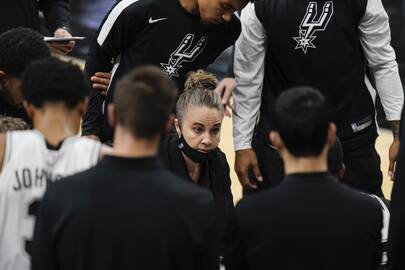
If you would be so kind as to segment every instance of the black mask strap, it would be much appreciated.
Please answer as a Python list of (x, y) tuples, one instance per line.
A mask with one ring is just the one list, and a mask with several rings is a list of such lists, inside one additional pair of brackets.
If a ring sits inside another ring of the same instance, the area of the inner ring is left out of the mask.
[(207, 153), (203, 153), (194, 149), (188, 145), (188, 143), (183, 139), (185, 138), (181, 137), (178, 140), (178, 148), (188, 157), (194, 162), (199, 163), (205, 163), (211, 156), (213, 152), (214, 151), (211, 151)]

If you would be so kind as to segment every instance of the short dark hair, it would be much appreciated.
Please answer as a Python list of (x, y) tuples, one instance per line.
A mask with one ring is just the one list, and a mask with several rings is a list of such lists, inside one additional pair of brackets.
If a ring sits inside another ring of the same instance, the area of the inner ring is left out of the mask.
[(51, 55), (48, 47), (39, 33), (28, 28), (18, 27), (5, 32), (0, 35), (0, 70), (2, 70), (9, 75), (19, 78), (27, 66), (33, 61), (49, 57)]
[(177, 95), (177, 89), (175, 83), (162, 71), (158, 68), (153, 66), (145, 66), (134, 69), (117, 82), (114, 95), (114, 103), (116, 110), (117, 119), (120, 124), (138, 138), (149, 138), (163, 133), (165, 123), (172, 112)]
[(22, 119), (8, 116), (0, 115), (0, 132), (3, 133), (9, 131), (21, 130), (25, 130), (29, 129), (29, 125)]
[(343, 157), (343, 149), (342, 144), (339, 138), (337, 136), (334, 143), (330, 148), (328, 154), (328, 170), (331, 174), (336, 175), (338, 175), (343, 166), (344, 162)]
[(61, 102), (69, 109), (75, 108), (79, 103), (85, 99), (89, 92), (89, 85), (80, 68), (76, 65), (50, 57), (49, 58), (33, 62), (26, 70), (23, 75), (22, 82), (22, 93), (26, 101), (37, 107), (42, 107), (44, 103), (53, 102)]
[(284, 92), (277, 98), (274, 112), (275, 128), (279, 133), (286, 147), (291, 154), (297, 157), (319, 156), (325, 145), (327, 140), (328, 130), (330, 119), (324, 96), (316, 89), (309, 87), (295, 87)]

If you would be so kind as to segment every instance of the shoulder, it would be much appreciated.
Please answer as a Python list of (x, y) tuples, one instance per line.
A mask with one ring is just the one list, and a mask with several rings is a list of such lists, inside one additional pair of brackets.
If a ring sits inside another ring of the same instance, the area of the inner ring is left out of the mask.
[(270, 1), (264, 0), (257, 0), (252, 3), (248, 4), (250, 5), (248, 9), (247, 9), (250, 14), (255, 14), (255, 15), (259, 20), (260, 22), (264, 22), (266, 17), (266, 14), (270, 14)]

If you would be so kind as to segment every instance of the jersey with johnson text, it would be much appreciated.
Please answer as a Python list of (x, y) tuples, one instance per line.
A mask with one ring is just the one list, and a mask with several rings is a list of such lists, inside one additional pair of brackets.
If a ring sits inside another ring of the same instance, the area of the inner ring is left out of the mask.
[(99, 158), (101, 143), (92, 140), (75, 136), (65, 139), (59, 148), (49, 147), (40, 131), (33, 130), (31, 131), (14, 131), (6, 133), (6, 145), (3, 168), (0, 174), (0, 270), (30, 270), (30, 250), (36, 214), (47, 185), (66, 176), (82, 171), (94, 166)]

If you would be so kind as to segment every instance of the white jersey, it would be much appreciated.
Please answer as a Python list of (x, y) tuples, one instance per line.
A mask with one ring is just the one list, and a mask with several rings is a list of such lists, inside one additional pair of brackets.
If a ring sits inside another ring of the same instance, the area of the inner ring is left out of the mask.
[(42, 134), (35, 130), (31, 131), (14, 131), (6, 133), (6, 141), (3, 168), (0, 174), (0, 270), (30, 270), (30, 259), (29, 254), (33, 233), (35, 218), (40, 201), (43, 196), (48, 183), (93, 167), (98, 161), (101, 147), (100, 143), (90, 139), (74, 136), (66, 139), (58, 150), (49, 150)]

